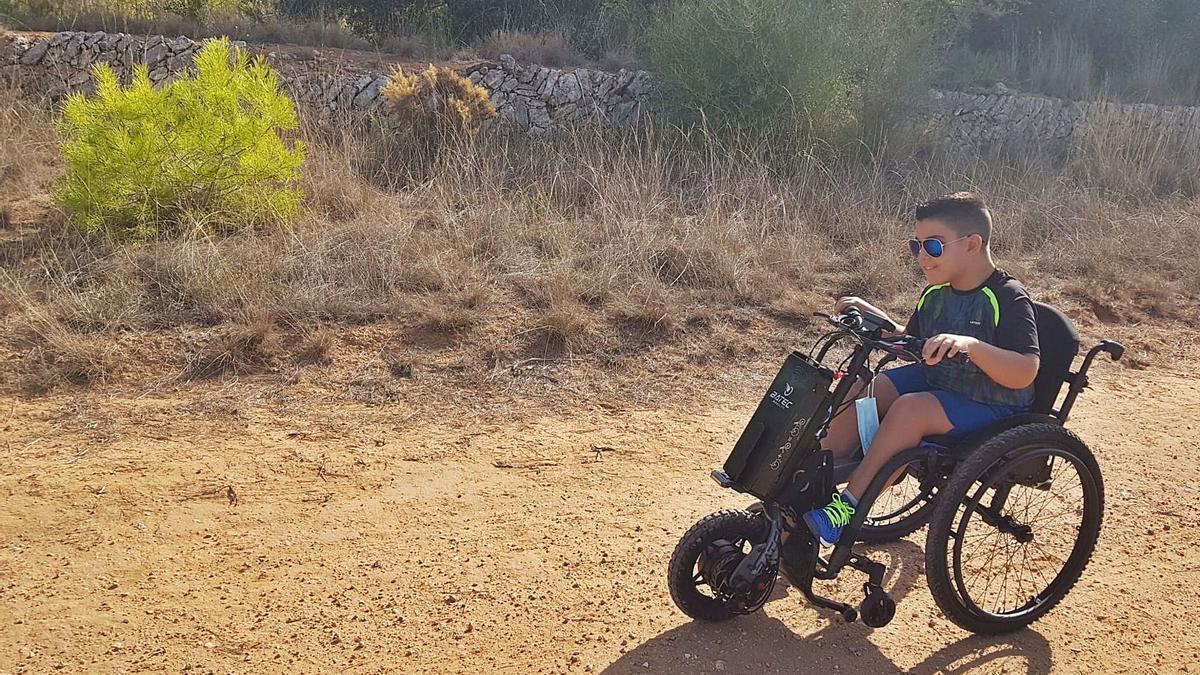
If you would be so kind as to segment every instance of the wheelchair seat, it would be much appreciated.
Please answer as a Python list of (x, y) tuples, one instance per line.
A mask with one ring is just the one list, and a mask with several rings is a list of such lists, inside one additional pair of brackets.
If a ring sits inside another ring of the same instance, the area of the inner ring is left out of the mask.
[(1008, 429), (1025, 424), (1044, 422), (1061, 424), (1061, 416), (1054, 408), (1064, 383), (1071, 379), (1070, 367), (1079, 350), (1080, 341), (1078, 332), (1072, 321), (1058, 309), (1044, 303), (1034, 302), (1040, 352), (1040, 366), (1034, 382), (1034, 398), (1030, 412), (999, 420), (984, 428), (963, 436), (936, 435), (924, 438), (923, 444), (951, 451), (973, 447)]

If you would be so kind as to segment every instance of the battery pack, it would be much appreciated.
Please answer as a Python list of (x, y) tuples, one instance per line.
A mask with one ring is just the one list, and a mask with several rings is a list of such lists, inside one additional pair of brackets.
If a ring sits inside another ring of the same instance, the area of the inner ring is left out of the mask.
[(805, 456), (817, 443), (816, 432), (825, 421), (831, 396), (832, 371), (803, 354), (793, 351), (787, 358), (722, 468), (738, 489), (765, 500), (774, 500), (790, 483), (792, 475), (800, 466)]

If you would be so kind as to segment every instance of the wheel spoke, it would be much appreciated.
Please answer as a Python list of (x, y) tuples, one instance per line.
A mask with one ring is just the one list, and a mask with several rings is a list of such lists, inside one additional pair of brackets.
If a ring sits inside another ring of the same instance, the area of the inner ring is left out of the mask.
[[(1035, 608), (1054, 595), (1056, 586), (1079, 543), (1087, 520), (1093, 494), (1085, 482), (1079, 460), (1059, 448), (1034, 446), (1011, 452), (979, 473), (987, 477), (973, 494), (963, 498), (951, 523), (956, 523), (946, 535), (955, 542), (946, 552), (958, 587), (957, 596), (975, 611), (999, 617), (1016, 617)], [(1048, 463), (1050, 480), (1045, 490), (1018, 483), (998, 483), (1015, 472), (1005, 468), (1009, 460), (1022, 469)], [(986, 503), (994, 518), (1004, 519), (996, 525), (987, 524), (981, 511)]]

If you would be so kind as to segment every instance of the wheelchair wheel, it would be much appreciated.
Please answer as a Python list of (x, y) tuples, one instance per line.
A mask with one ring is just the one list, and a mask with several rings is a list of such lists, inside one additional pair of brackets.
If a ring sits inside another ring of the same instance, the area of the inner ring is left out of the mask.
[(918, 530), (930, 521), (934, 508), (934, 498), (945, 481), (941, 476), (929, 475), (924, 462), (910, 464), (903, 475), (891, 486), (883, 491), (872, 504), (867, 516), (860, 527), (857, 539), (869, 544), (880, 544), (896, 541)]
[(940, 609), (961, 628), (978, 633), (1001, 633), (1022, 629), (1046, 614), (1063, 599), (1079, 579), (1094, 550), (1103, 518), (1103, 485), (1098, 465), (1090, 449), (1073, 433), (1055, 424), (1029, 424), (1005, 431), (980, 446), (962, 461), (939, 495), (926, 541), (926, 575), (931, 592)]

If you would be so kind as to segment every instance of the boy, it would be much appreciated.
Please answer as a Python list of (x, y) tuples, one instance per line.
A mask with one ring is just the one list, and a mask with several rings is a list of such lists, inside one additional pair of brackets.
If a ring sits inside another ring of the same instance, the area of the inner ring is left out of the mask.
[[(881, 420), (878, 431), (846, 487), (828, 506), (808, 512), (803, 519), (811, 531), (827, 546), (836, 544), (871, 480), (889, 459), (904, 449), (916, 446), (926, 436), (948, 434), (960, 437), (1000, 419), (1028, 410), (1033, 400), (1033, 384), (1040, 362), (1034, 307), (1023, 285), (996, 267), (989, 248), (992, 226), (991, 214), (981, 198), (971, 193), (956, 193), (921, 204), (916, 210), (915, 238), (908, 244), (930, 285), (924, 289), (906, 326), (902, 328), (882, 311), (859, 298), (843, 297), (834, 305), (837, 313), (851, 307), (889, 319), (899, 332), (927, 339), (921, 362), (885, 371), (876, 380), (874, 391)], [(858, 438), (856, 409), (852, 406), (833, 420), (822, 446), (844, 460), (855, 451)], [(966, 354), (966, 360), (952, 360), (957, 354)], [(861, 382), (854, 396), (862, 396)]]

